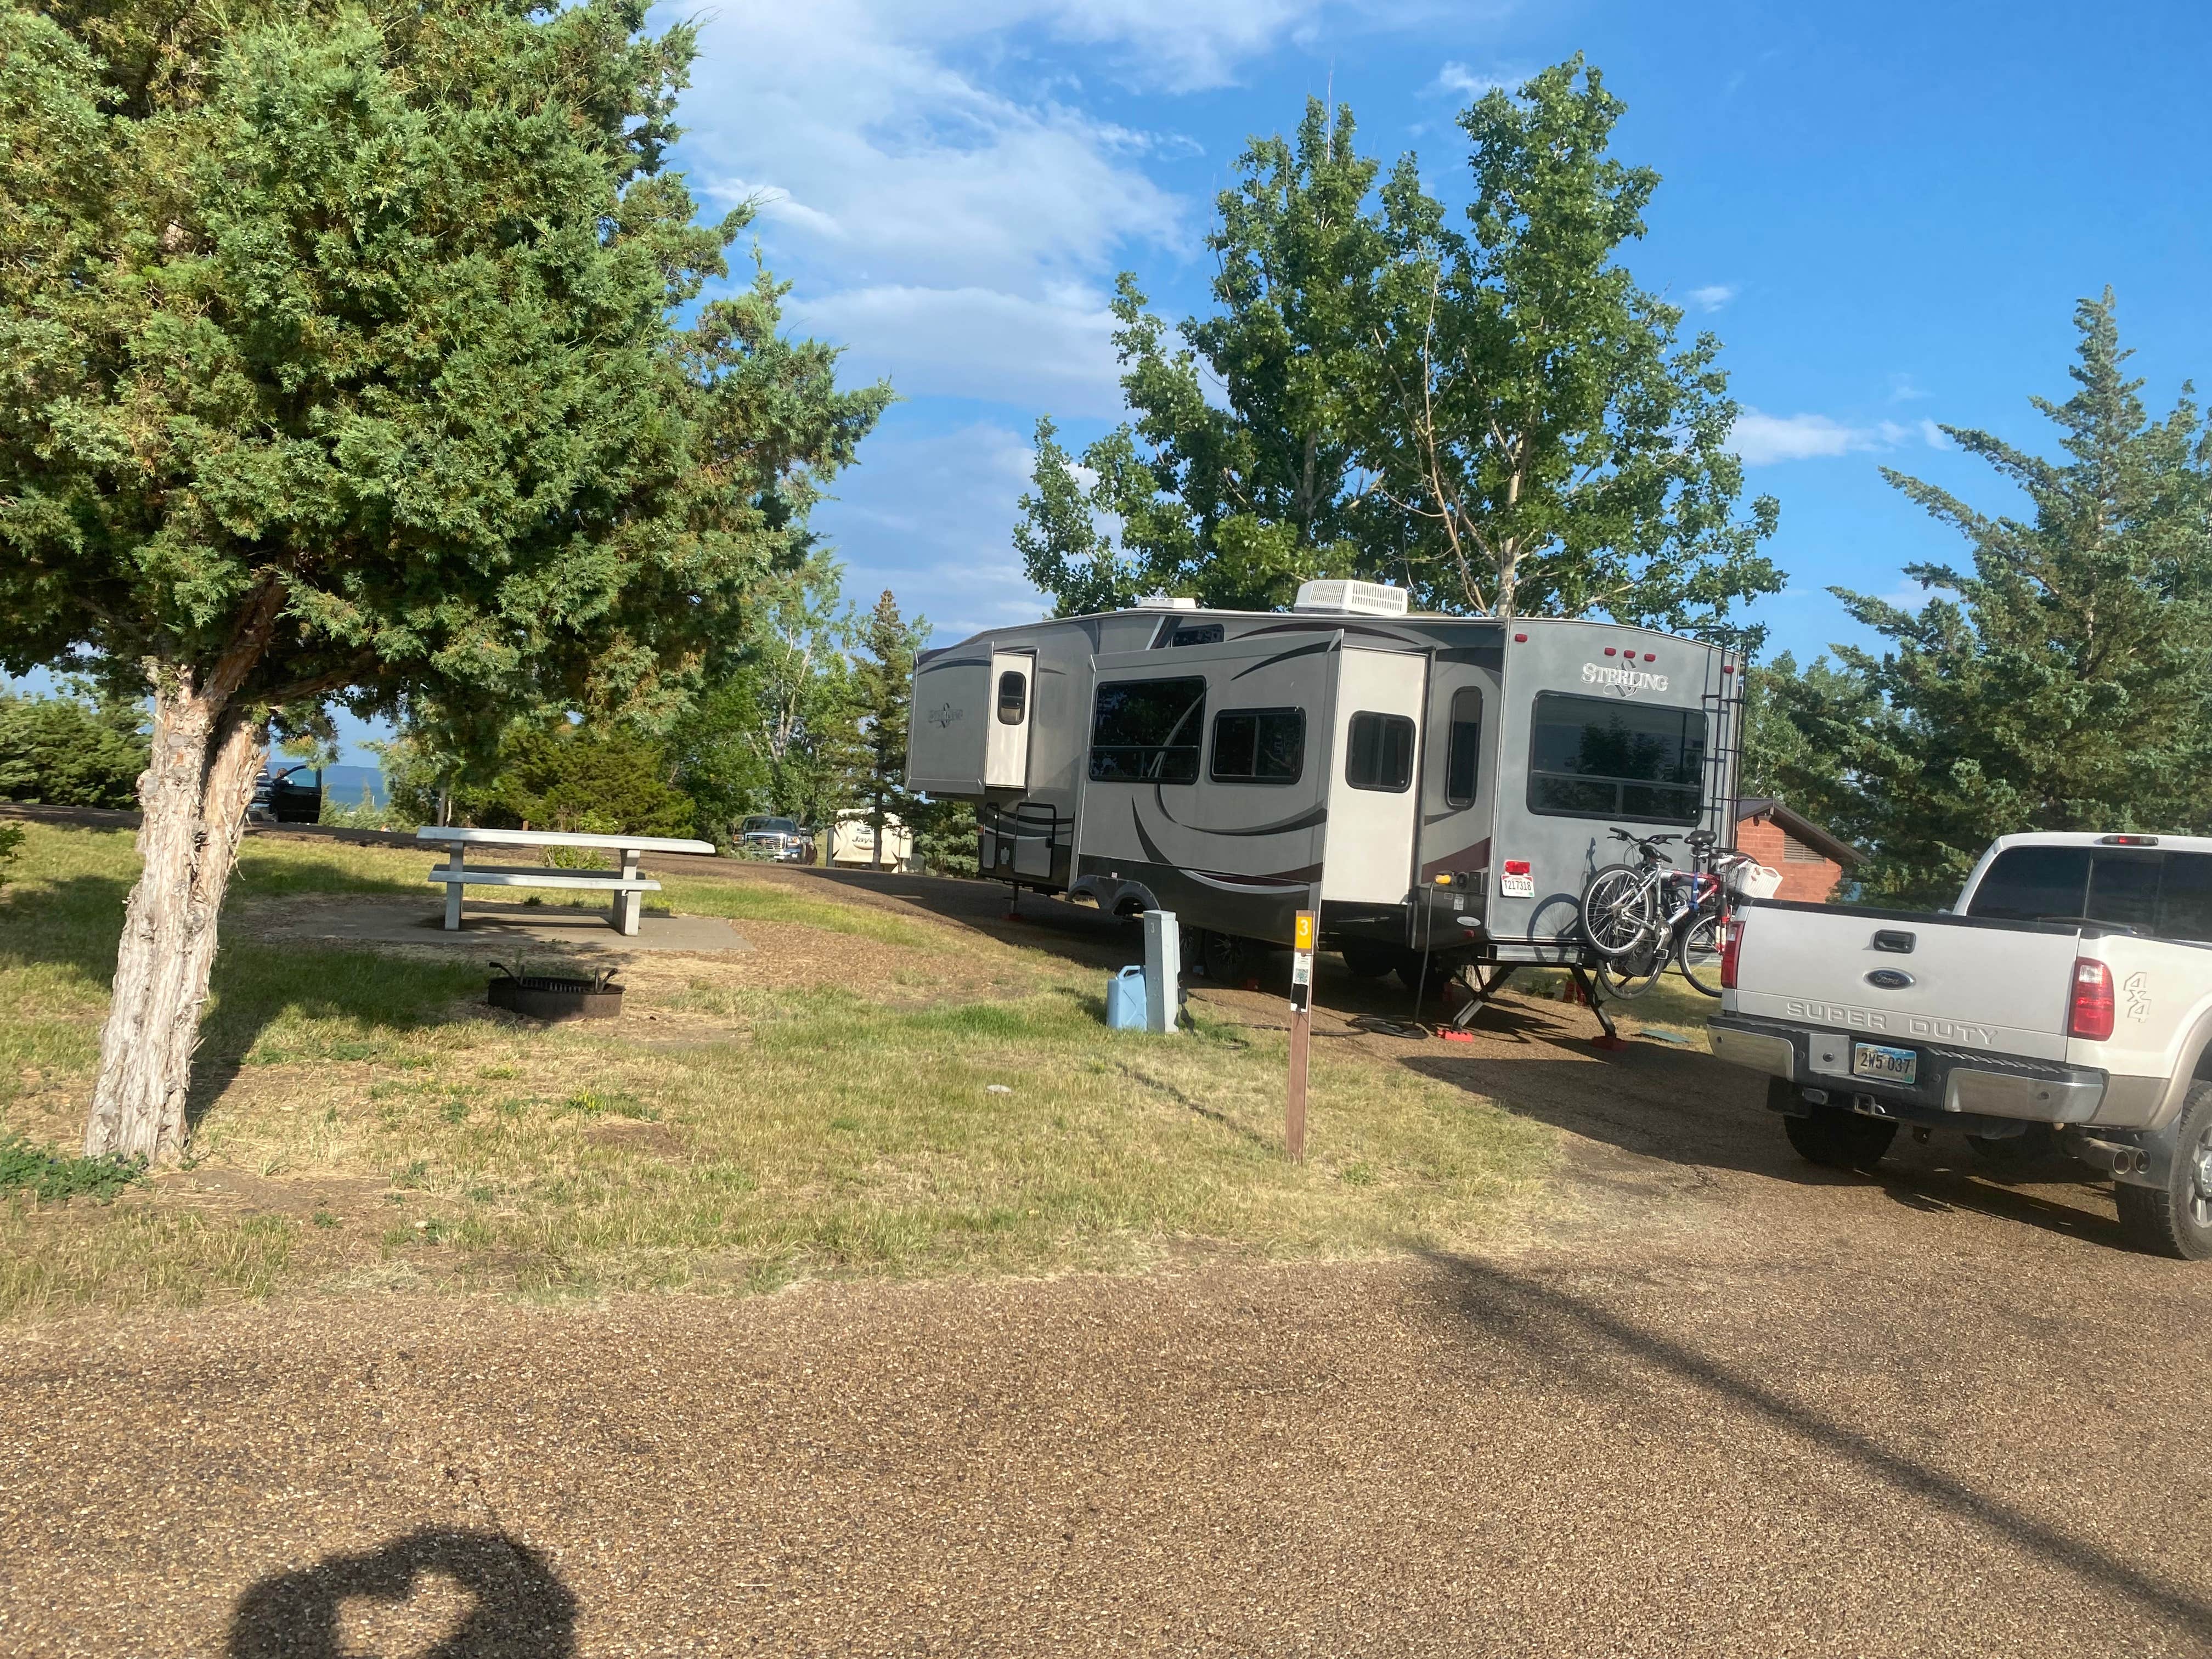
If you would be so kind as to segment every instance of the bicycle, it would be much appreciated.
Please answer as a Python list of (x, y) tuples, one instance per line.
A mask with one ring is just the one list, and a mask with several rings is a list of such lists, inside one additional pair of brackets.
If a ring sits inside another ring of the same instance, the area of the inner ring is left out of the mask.
[(1638, 836), (1616, 828), (1610, 834), (1638, 848), (1638, 863), (1608, 865), (1593, 873), (1582, 895), (1582, 921), (1584, 938), (1597, 953), (1600, 982), (1616, 998), (1632, 999), (1650, 989), (1671, 960), (1696, 990), (1717, 999), (1720, 996), (1719, 967), (1729, 921), (1729, 877), (1735, 868), (1755, 862), (1747, 854), (1717, 848), (1717, 836), (1700, 830), (1686, 837), (1695, 864), (1689, 872), (1674, 869), (1659, 848), (1681, 838), (1673, 835)]

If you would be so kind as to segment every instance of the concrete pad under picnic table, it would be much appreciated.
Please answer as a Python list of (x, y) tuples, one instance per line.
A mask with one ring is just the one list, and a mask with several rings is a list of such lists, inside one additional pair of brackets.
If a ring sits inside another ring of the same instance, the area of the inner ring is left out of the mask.
[(247, 929), (262, 939), (350, 944), (449, 946), (476, 955), (486, 945), (526, 943), (590, 952), (750, 952), (755, 947), (725, 918), (645, 912), (637, 934), (624, 936), (611, 928), (604, 901), (578, 906), (471, 899), (458, 932), (444, 928), (442, 899), (369, 899), (353, 896), (289, 901), (281, 908), (261, 908), (246, 918)]

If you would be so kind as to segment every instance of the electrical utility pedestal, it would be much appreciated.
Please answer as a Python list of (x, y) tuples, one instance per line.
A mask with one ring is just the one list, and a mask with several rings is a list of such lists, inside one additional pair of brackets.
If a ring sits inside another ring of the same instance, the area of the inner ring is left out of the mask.
[(1158, 1034), (1177, 1031), (1181, 1000), (1180, 931), (1175, 913), (1152, 908), (1142, 913), (1145, 948), (1146, 1030)]

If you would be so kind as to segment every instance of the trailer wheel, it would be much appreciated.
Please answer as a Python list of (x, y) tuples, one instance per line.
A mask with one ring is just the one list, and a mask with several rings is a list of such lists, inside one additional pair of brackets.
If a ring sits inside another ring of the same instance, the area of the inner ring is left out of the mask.
[(1879, 1164), (1893, 1143), (1899, 1126), (1894, 1122), (1832, 1109), (1820, 1109), (1806, 1116), (1785, 1116), (1784, 1128), (1793, 1148), (1808, 1161), (1826, 1167), (1869, 1172)]
[(1397, 963), (1397, 951), (1394, 947), (1368, 944), (1347, 943), (1341, 947), (1341, 953), (1348, 971), (1355, 977), (1364, 979), (1378, 979), (1390, 973)]
[(2177, 1129), (2173, 1166), (2165, 1189), (2118, 1183), (2115, 1194), (2119, 1219), (2131, 1243), (2148, 1253), (2191, 1261), (2212, 1261), (2212, 1082), (2198, 1082), (2190, 1089)]
[(1209, 929), (1202, 930), (1200, 962), (1206, 979), (1217, 984), (1237, 988), (1259, 976), (1264, 947), (1254, 941)]
[(1409, 948), (1401, 948), (1394, 953), (1394, 963), (1397, 978), (1407, 990), (1420, 994), (1425, 987), (1440, 987), (1449, 975), (1443, 968), (1429, 960), (1428, 953)]

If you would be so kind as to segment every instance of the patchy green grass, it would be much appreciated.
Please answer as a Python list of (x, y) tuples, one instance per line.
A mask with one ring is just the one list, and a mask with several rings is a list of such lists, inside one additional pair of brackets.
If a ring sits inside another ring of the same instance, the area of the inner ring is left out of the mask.
[(105, 1202), (145, 1178), (146, 1166), (143, 1158), (125, 1159), (118, 1157), (85, 1158), (32, 1146), (18, 1133), (0, 1134), (0, 1196), (27, 1191), (41, 1201), (65, 1200), (80, 1195)]
[[(673, 908), (777, 923), (783, 945), (744, 956), (635, 959), (623, 1019), (540, 1029), (482, 1009), (483, 965), (429, 952), (276, 947), (236, 933), (222, 947), (195, 1083), (194, 1165), (97, 1210), (17, 1198), (0, 1212), (0, 1311), (194, 1302), (325, 1287), (483, 1287), (568, 1294), (639, 1287), (757, 1290), (814, 1275), (1024, 1273), (1139, 1267), (1194, 1245), (1281, 1257), (1464, 1244), (1542, 1201), (1555, 1132), (1363, 1049), (1316, 1045), (1306, 1164), (1281, 1156), (1285, 1036), (1211, 1020), (1176, 1038), (1106, 1032), (1094, 970), (940, 923), (761, 881), (670, 883)], [(0, 1124), (43, 1147), (74, 1139), (133, 856), (127, 836), (34, 827), (0, 911)], [(422, 854), (275, 841), (249, 842), (237, 895), (420, 892)], [(828, 968), (806, 983), (776, 981), (777, 956), (802, 957), (808, 940)]]

